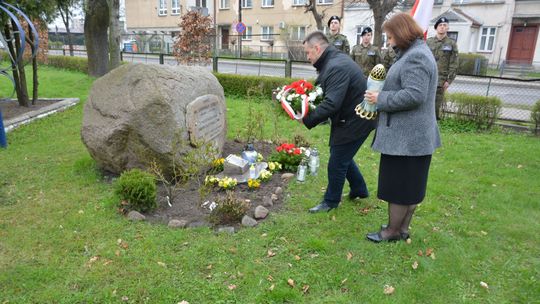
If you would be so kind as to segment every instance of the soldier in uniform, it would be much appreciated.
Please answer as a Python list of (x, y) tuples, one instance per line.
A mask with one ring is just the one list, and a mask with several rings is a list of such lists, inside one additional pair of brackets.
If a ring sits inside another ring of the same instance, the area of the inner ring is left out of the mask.
[(367, 27), (362, 30), (361, 35), (361, 43), (354, 46), (351, 55), (352, 59), (359, 65), (363, 72), (366, 77), (368, 77), (373, 67), (381, 62), (381, 56), (378, 47), (371, 45), (372, 33), (372, 29), (369, 27)]
[(381, 62), (384, 66), (387, 72), (389, 70), (395, 59), (396, 54), (393, 48), (393, 47), (388, 44), (386, 49), (381, 51)]
[(436, 36), (427, 39), (427, 43), (433, 54), (437, 63), (438, 71), (438, 84), (436, 96), (436, 109), (435, 107), (437, 121), (441, 119), (443, 113), (444, 93), (455, 78), (457, 73), (458, 63), (458, 48), (456, 42), (448, 37), (447, 34), (449, 27), (449, 22), (447, 18), (441, 16), (435, 23), (434, 27), (436, 31)]
[(334, 15), (329, 18), (328, 22), (328, 26), (331, 32), (327, 36), (330, 45), (332, 45), (341, 51), (348, 55), (349, 55), (350, 51), (350, 45), (345, 35), (339, 33), (340, 31), (340, 18)]

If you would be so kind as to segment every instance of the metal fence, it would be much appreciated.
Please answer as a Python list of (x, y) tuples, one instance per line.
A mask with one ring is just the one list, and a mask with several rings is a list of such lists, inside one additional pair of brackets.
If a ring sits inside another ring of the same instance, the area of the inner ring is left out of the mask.
[[(503, 106), (500, 117), (504, 120), (519, 122), (530, 122), (531, 108), (540, 98), (540, 79), (522, 79), (502, 77), (467, 75), (459, 75), (448, 89), (448, 93), (464, 93), (485, 96), (495, 96), (501, 99)], [(315, 79), (317, 75), (315, 70), (309, 62), (284, 59), (279, 59), (219, 57), (214, 57), (206, 68), (220, 73), (265, 76), (286, 77), (310, 79)], [(171, 54), (139, 53), (122, 52), (122, 60), (129, 62), (141, 62), (151, 64), (157, 64), (178, 65), (176, 59)]]

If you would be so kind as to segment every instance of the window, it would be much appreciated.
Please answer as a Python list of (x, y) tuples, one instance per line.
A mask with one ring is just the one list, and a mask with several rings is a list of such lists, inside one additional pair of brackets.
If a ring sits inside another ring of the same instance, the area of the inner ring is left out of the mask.
[(179, 15), (180, 13), (180, 0), (172, 0), (171, 5), (171, 15)]
[(291, 27), (290, 38), (292, 40), (303, 41), (306, 35), (306, 27), (304, 26), (293, 26)]
[(449, 32), (451, 31), (447, 32), (447, 35), (448, 37), (456, 42), (457, 42), (458, 36), (458, 32)]
[(228, 9), (229, 7), (229, 0), (220, 0), (220, 9)]
[(262, 26), (262, 32), (261, 41), (266, 40), (273, 40), (273, 27), (271, 26)]
[(242, 34), (242, 40), (252, 40), (252, 27), (250, 26), (248, 26)]
[(494, 44), (495, 40), (496, 28), (494, 27), (483, 27), (481, 30), (480, 35), (480, 39), (479, 44), (478, 51), (482, 51), (489, 52), (493, 51)]
[(293, 0), (293, 6), (302, 6), (306, 4), (306, 0)]
[(262, 7), (273, 7), (274, 5), (274, 0), (262, 0)]
[(252, 8), (252, 0), (241, 0), (242, 2), (242, 8)]
[(205, 7), (206, 9), (207, 5), (207, 0), (197, 0), (195, 1), (196, 5), (194, 6), (199, 7)]
[(158, 14), (159, 16), (163, 16), (167, 15), (167, 0), (157, 0), (159, 1), (159, 5)]
[(317, 0), (317, 4), (323, 5), (327, 4), (327, 5), (329, 4), (333, 4), (333, 0)]
[(443, 4), (443, 0), (434, 0), (434, 5), (442, 5)]

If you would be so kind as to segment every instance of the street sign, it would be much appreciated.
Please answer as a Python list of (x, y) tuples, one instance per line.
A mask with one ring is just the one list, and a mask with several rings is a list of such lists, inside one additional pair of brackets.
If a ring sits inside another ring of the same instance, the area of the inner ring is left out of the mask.
[(236, 31), (240, 34), (242, 34), (246, 29), (246, 25), (242, 22), (238, 22), (240, 23), (237, 23), (236, 27)]

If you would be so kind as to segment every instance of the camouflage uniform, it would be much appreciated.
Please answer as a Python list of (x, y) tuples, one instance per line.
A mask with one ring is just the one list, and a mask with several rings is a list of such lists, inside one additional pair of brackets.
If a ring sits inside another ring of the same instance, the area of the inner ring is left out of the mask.
[(351, 54), (351, 58), (359, 65), (363, 72), (366, 77), (368, 77), (371, 71), (375, 65), (381, 63), (381, 56), (378, 48), (370, 44), (366, 47), (360, 44), (354, 46)]
[(329, 41), (329, 44), (334, 46), (335, 47), (339, 50), (348, 55), (349, 55), (350, 51), (350, 46), (346, 36), (338, 33), (334, 35), (330, 34), (327, 37)]
[(444, 88), (443, 86), (445, 82), (452, 83), (456, 76), (458, 67), (458, 48), (456, 42), (447, 36), (441, 40), (438, 40), (436, 36), (427, 39), (427, 44), (431, 50), (437, 62), (438, 72), (438, 84), (436, 98), (436, 115), (437, 119), (440, 119), (442, 114), (442, 107), (444, 100)]
[(388, 49), (382, 50), (381, 55), (381, 62), (384, 66), (387, 72), (389, 70), (391, 66), (394, 62), (396, 55), (396, 54), (393, 48), (391, 47), (386, 48)]

